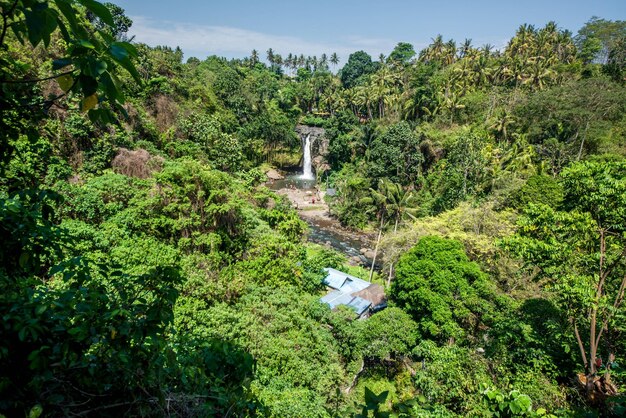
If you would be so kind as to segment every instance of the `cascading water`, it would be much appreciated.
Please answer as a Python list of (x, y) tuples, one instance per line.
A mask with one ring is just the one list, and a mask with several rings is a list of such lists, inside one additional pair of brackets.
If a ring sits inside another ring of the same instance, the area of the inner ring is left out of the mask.
[(314, 180), (315, 178), (312, 171), (311, 150), (311, 143), (310, 134), (308, 134), (305, 139), (303, 153), (303, 174), (299, 177), (304, 180)]

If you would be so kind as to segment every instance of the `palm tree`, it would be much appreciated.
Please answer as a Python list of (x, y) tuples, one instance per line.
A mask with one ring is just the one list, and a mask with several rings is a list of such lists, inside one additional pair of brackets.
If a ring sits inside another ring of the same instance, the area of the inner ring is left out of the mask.
[(445, 45), (444, 54), (444, 61), (445, 65), (449, 65), (453, 64), (456, 60), (457, 54), (457, 49), (456, 44), (454, 40), (450, 39)]
[(384, 99), (388, 92), (388, 85), (389, 71), (387, 67), (383, 67), (376, 73), (372, 75), (368, 84), (369, 89), (376, 99), (378, 107), (378, 115), (380, 118), (384, 117)]
[(490, 56), (492, 51), (494, 48), (494, 46), (492, 44), (488, 43), (486, 44), (484, 44), (481, 49), (483, 54), (483, 56), (489, 57)]
[(379, 180), (378, 190), (370, 189), (371, 196), (367, 198), (363, 199), (364, 203), (374, 203), (376, 208), (377, 216), (380, 220), (380, 224), (379, 231), (375, 247), (374, 257), (373, 258), (370, 271), (369, 280), (371, 282), (373, 277), (373, 273), (383, 229), (384, 227), (387, 205), (387, 197), (385, 193), (385, 185), (383, 180)]
[(250, 59), (250, 63), (251, 67), (253, 67), (257, 64), (259, 60), (258, 51), (255, 49), (253, 49), (251, 53)]
[(376, 137), (376, 132), (374, 127), (370, 124), (366, 124), (361, 129), (362, 133), (361, 140), (358, 148), (362, 148), (362, 153), (365, 157), (366, 162), (369, 162), (370, 154), (369, 149)]
[(339, 58), (336, 52), (331, 53), (330, 61), (331, 65), (332, 63), (334, 70), (336, 67), (339, 63)]
[(269, 48), (267, 51), (267, 59), (270, 64), (274, 64), (275, 62), (275, 57), (274, 52), (272, 48)]
[(433, 41), (433, 42), (429, 48), (431, 49), (432, 53), (432, 58), (430, 59), (437, 60), (442, 56), (444, 49), (444, 44), (443, 39), (441, 34), (438, 34), (436, 38), (431, 40)]
[(377, 99), (369, 85), (359, 85), (354, 88), (355, 93), (354, 102), (359, 108), (365, 108), (367, 111), (368, 119), (373, 119), (372, 104)]
[(506, 141), (508, 136), (507, 128), (516, 121), (505, 109), (501, 109), (494, 118), (493, 122), (489, 125), (489, 129), (495, 131), (496, 135), (500, 137)]
[(274, 57), (274, 64), (279, 67), (281, 67), (283, 64), (283, 59), (281, 55), (279, 54), (275, 54)]
[[(415, 205), (416, 201), (416, 198), (413, 191), (407, 191), (399, 184), (389, 182), (385, 182), (385, 191), (387, 203), (387, 211), (390, 218), (394, 219), (394, 228), (393, 233), (396, 234), (399, 225), (407, 218), (414, 220), (418, 209)], [(390, 261), (389, 274), (387, 284), (389, 287), (393, 274), (393, 269), (394, 263)]]
[(351, 108), (355, 116), (359, 118), (359, 95), (357, 92), (356, 88), (351, 88), (343, 90), (343, 94), (345, 101)]
[(323, 53), (320, 58), (319, 62), (319, 66), (321, 70), (326, 71), (328, 70), (328, 58), (326, 53)]
[[(367, 201), (374, 203), (377, 208), (377, 215), (380, 219), (380, 226), (369, 278), (371, 282), (373, 275), (373, 271), (377, 256), (380, 242), (384, 228), (385, 218), (394, 220), (394, 233), (396, 233), (398, 225), (405, 216), (415, 219), (414, 213), (418, 209), (411, 207), (414, 200), (413, 193), (405, 191), (402, 186), (385, 179), (381, 179), (378, 184), (378, 190), (370, 189), (371, 197)], [(393, 264), (390, 270), (389, 283), (391, 279)]]
[(472, 45), (471, 44), (472, 40), (466, 38), (460, 48), (460, 57), (465, 58), (463, 57), (467, 57), (472, 49)]

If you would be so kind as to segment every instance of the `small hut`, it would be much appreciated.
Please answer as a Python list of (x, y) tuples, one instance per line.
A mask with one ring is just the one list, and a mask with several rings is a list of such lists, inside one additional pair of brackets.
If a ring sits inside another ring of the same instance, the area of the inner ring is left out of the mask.
[(379, 285), (371, 283), (356, 277), (332, 268), (324, 268), (327, 275), (323, 282), (331, 289), (323, 298), (322, 296), (321, 301), (329, 305), (333, 310), (340, 305), (348, 306), (354, 310), (359, 318), (367, 318), (373, 313), (385, 308), (386, 306), (386, 299), (383, 288)]

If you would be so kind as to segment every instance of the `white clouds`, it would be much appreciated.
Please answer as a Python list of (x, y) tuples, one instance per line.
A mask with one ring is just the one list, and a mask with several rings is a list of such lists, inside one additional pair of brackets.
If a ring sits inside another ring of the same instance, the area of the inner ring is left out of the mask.
[(321, 43), (308, 41), (297, 37), (274, 35), (231, 27), (194, 25), (172, 22), (152, 20), (141, 16), (132, 16), (133, 22), (130, 34), (135, 36), (135, 40), (152, 46), (165, 45), (172, 47), (180, 46), (187, 57), (196, 56), (201, 59), (209, 55), (214, 55), (232, 57), (247, 57), (254, 48), (258, 51), (260, 56), (264, 58), (266, 49), (272, 48), (275, 52), (285, 55), (291, 52), (306, 55), (315, 55), (319, 56), (323, 53), (330, 54), (335, 52), (342, 58), (342, 62), (346, 61), (349, 54), (358, 50), (362, 49), (369, 53), (375, 58), (382, 52), (387, 54), (392, 50), (396, 43), (388, 39), (375, 39), (363, 37), (351, 37), (333, 44)]

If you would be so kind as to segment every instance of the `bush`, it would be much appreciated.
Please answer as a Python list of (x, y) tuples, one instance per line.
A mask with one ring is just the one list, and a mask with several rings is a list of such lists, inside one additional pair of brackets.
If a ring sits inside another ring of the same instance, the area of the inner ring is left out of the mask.
[(485, 326), (491, 322), (495, 313), (494, 301), (496, 297), (494, 285), (476, 263), (470, 261), (465, 252), (462, 244), (457, 241), (431, 236), (420, 239), (419, 243), (400, 258), (396, 270), (396, 279), (392, 286), (390, 295), (393, 302), (410, 314), (418, 322), (421, 335), (441, 342), (449, 340), (460, 340), (464, 342), (476, 342), (485, 330)]

